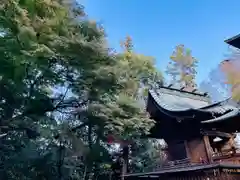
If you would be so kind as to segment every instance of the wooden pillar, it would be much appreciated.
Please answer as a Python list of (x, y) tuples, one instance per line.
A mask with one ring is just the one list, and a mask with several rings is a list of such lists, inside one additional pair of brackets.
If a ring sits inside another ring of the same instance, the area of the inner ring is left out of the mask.
[(186, 140), (185, 139), (184, 143), (186, 151), (187, 158), (191, 159), (189, 160), (192, 161), (191, 156), (191, 155), (188, 145), (188, 141)]
[(128, 166), (128, 161), (129, 153), (129, 149), (128, 145), (124, 145), (126, 146), (123, 146), (123, 154), (122, 155), (123, 159), (123, 163), (121, 176), (121, 180), (124, 180), (124, 176), (127, 172)]
[(205, 144), (205, 148), (207, 155), (209, 164), (210, 163), (212, 163), (213, 162), (212, 157), (211, 146), (209, 141), (209, 137), (207, 136), (203, 136), (204, 144)]

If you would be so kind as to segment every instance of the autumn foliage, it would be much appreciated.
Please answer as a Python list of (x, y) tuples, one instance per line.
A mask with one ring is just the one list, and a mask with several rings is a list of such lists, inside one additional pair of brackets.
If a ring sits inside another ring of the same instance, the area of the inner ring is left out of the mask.
[(133, 49), (133, 45), (132, 38), (130, 36), (126, 36), (125, 40), (120, 42), (120, 44), (123, 50), (124, 50), (125, 56), (127, 58), (131, 58), (131, 54)]
[(238, 102), (240, 101), (240, 62), (238, 58), (234, 59), (232, 59), (223, 61), (221, 64), (221, 70), (224, 74), (226, 78), (226, 82), (225, 83), (231, 86), (231, 94), (233, 99)]
[(170, 57), (171, 60), (167, 68), (167, 74), (169, 74), (172, 78), (174, 84), (179, 84), (180, 86), (189, 87), (194, 87), (196, 86), (195, 81), (196, 71), (197, 61), (192, 55), (191, 51), (188, 49), (183, 45), (177, 45), (175, 49)]

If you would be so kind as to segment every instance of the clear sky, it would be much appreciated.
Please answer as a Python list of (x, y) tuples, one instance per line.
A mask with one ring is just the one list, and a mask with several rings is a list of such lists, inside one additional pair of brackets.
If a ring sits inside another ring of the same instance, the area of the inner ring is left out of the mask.
[(205, 79), (212, 68), (216, 67), (228, 52), (228, 47), (224, 42), (225, 39), (240, 33), (240, 22), (239, 24), (240, 13), (239, 9), (240, 5), (240, 0), (153, 0), (84, 0), (83, 3), (85, 5), (86, 11), (89, 17), (103, 23), (107, 33), (110, 46), (118, 50), (120, 40), (124, 39), (129, 34), (133, 40), (136, 52), (155, 57), (158, 68), (163, 72), (166, 67), (170, 56), (176, 45), (182, 44), (191, 49), (193, 54), (199, 61), (197, 81), (198, 83)]

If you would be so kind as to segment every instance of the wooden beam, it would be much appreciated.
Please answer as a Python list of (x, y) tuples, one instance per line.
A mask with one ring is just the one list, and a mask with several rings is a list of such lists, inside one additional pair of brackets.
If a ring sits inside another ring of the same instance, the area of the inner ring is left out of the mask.
[(206, 151), (208, 158), (208, 162), (211, 163), (213, 162), (211, 148), (210, 142), (209, 141), (209, 137), (207, 136), (203, 136), (203, 138), (205, 146)]
[(217, 131), (202, 131), (201, 134), (207, 136), (216, 136), (226, 138), (230, 138), (234, 136), (230, 133), (228, 133)]

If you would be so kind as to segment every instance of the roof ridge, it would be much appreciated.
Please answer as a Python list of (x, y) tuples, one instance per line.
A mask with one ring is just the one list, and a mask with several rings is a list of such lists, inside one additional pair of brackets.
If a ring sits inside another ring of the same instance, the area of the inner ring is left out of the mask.
[(164, 93), (167, 94), (165, 93), (172, 95), (178, 96), (180, 97), (193, 99), (201, 101), (209, 102), (210, 104), (210, 98), (207, 96), (200, 95), (187, 92), (188, 91), (183, 91), (176, 89), (174, 89), (170, 88), (172, 89), (161, 87), (159, 89), (155, 89), (155, 92), (159, 91)]
[(184, 90), (185, 87), (176, 88), (172, 86), (160, 86), (159, 88), (167, 89), (177, 91), (188, 94), (192, 94), (193, 95), (207, 97), (208, 95), (208, 93), (207, 92), (203, 92), (201, 93), (197, 90), (196, 89), (196, 88), (192, 90), (194, 91), (188, 91)]

